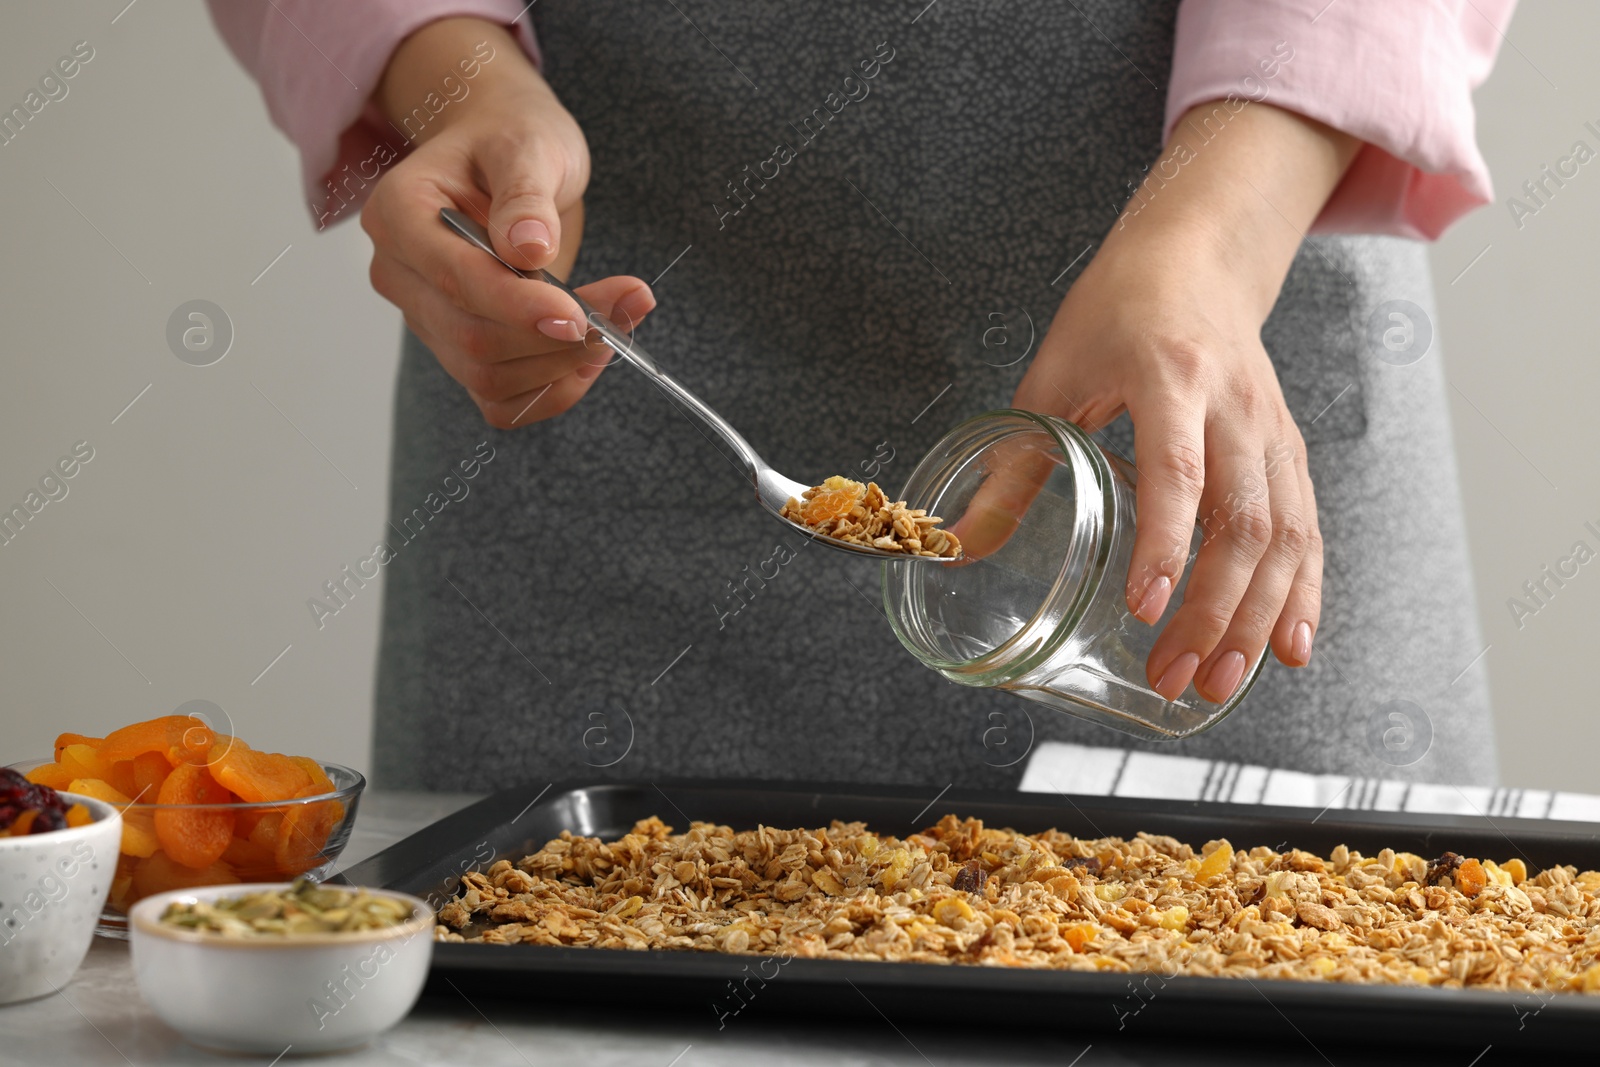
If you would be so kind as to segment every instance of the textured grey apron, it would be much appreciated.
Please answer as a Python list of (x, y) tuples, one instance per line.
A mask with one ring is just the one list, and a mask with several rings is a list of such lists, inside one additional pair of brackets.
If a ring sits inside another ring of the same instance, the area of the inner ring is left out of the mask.
[[(1029, 351), (1159, 147), (1176, 0), (937, 2), (809, 4), (728, 0), (639, 5), (609, 0), (546, 0), (532, 8), (549, 79), (587, 133), (594, 164), (576, 283), (626, 273), (654, 280), (660, 306), (639, 336), (661, 363), (728, 417), (779, 470), (800, 478), (865, 472), (895, 491), (928, 446), (960, 419), (1008, 404)], [(757, 507), (745, 478), (661, 392), (618, 362), (570, 414), (511, 432), (493, 431), (420, 343), (407, 336), (398, 382), (391, 496), (395, 558), (388, 564), (376, 707), (376, 780), (385, 787), (472, 789), (565, 777), (751, 776), (1002, 787), (1016, 784), (1028, 745), (1046, 739), (1135, 747), (1128, 739), (999, 692), (958, 688), (923, 668), (898, 644), (879, 608), (878, 567), (805, 545)], [(1312, 666), (1293, 672), (1272, 661), (1244, 705), (1213, 731), (1159, 750), (1304, 770), (1443, 781), (1494, 781), (1492, 737), (1438, 350), (1403, 367), (1375, 359), (1366, 339), (1368, 317), (1390, 299), (1433, 307), (1424, 249), (1406, 240), (1322, 237), (1301, 250), (1263, 335), (1308, 446), (1327, 548), (1324, 611)], [(442, 507), (443, 479), (492, 449), (459, 498)], [(1133, 439), (1125, 418), (1102, 437), (1126, 454)]]

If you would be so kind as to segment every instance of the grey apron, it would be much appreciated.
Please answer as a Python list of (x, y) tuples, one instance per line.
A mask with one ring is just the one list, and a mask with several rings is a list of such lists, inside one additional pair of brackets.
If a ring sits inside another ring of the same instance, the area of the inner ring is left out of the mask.
[[(955, 421), (1008, 404), (1029, 351), (1159, 147), (1176, 0), (982, 3), (781, 3), (547, 0), (531, 8), (550, 81), (586, 131), (594, 163), (576, 283), (620, 273), (654, 279), (660, 305), (639, 335), (660, 362), (726, 415), (779, 470), (803, 478), (855, 472), (897, 490), (921, 454)], [(805, 545), (756, 507), (744, 477), (676, 406), (626, 365), (613, 365), (571, 414), (511, 432), (492, 431), (419, 341), (406, 337), (397, 389), (390, 534), (376, 707), (376, 779), (382, 786), (463, 790), (558, 778), (765, 777), (1013, 787), (1027, 747), (1045, 739), (1145, 747), (1002, 693), (956, 687), (924, 669), (899, 646), (878, 606), (877, 567)], [(1271, 661), (1243, 706), (1211, 732), (1158, 750), (1309, 771), (1480, 783), (1496, 778), (1489, 716), (1439, 353), (1402, 367), (1372, 357), (1366, 322), (1384, 301), (1433, 306), (1423, 247), (1400, 239), (1339, 236), (1302, 248), (1263, 336), (1308, 446), (1327, 548), (1324, 613), (1312, 666), (1293, 672)], [(1126, 418), (1102, 435), (1113, 448), (1133, 450)]]

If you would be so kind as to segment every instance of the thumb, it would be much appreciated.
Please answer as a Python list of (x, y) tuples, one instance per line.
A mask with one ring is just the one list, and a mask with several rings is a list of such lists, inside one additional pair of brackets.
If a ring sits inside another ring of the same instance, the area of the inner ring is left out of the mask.
[(481, 160), (490, 197), (489, 228), (495, 251), (509, 262), (524, 269), (544, 267), (554, 260), (559, 249), (561, 226), (555, 198), (562, 178), (545, 160), (549, 158), (535, 147), (523, 144), (510, 146), (488, 155)]

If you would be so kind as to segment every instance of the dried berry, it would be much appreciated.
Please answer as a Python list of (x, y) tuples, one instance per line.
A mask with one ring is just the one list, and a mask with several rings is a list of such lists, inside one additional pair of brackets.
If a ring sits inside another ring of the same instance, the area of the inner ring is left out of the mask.
[(63, 812), (52, 807), (39, 809), (30, 829), (30, 833), (38, 833), (64, 829), (67, 825), (66, 818)]
[(26, 792), (22, 795), (21, 802), (25, 807), (44, 809), (48, 808), (64, 812), (67, 806), (65, 802), (57, 791), (46, 786), (30, 783)]
[(1069, 857), (1063, 861), (1062, 866), (1071, 871), (1080, 871), (1097, 875), (1101, 873), (1102, 869), (1101, 861), (1096, 857)]
[(974, 859), (969, 861), (957, 872), (952, 881), (952, 886), (956, 891), (975, 892), (982, 892), (988, 878), (988, 872), (983, 869), (978, 860)]
[(1438, 886), (1443, 878), (1454, 874), (1455, 870), (1462, 864), (1465, 858), (1456, 853), (1448, 851), (1430, 864), (1425, 877), (1425, 884), (1432, 886)]
[(17, 836), (63, 829), (69, 825), (67, 818), (68, 806), (57, 791), (46, 786), (35, 784), (19, 773), (8, 768), (0, 768), (0, 836)]
[(0, 799), (8, 801), (22, 799), (32, 788), (32, 783), (27, 780), (25, 776), (10, 768), (0, 768)]

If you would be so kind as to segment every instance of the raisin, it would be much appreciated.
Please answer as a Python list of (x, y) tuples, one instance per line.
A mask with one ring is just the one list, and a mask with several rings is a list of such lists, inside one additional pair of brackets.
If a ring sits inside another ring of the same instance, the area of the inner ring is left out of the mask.
[(33, 785), (25, 776), (10, 768), (0, 768), (0, 800), (13, 801), (23, 798), (32, 790)]
[(1096, 857), (1070, 857), (1064, 860), (1062, 866), (1069, 870), (1081, 870), (1087, 873), (1097, 875), (1101, 873), (1102, 867), (1101, 861)]
[(40, 809), (55, 809), (64, 813), (67, 806), (65, 802), (57, 791), (46, 786), (29, 783), (26, 792), (21, 796), (20, 801), (25, 807)]
[(67, 825), (65, 818), (67, 805), (56, 790), (36, 784), (21, 774), (9, 768), (0, 768), (0, 835), (25, 834), (61, 829)]
[(957, 873), (952, 880), (952, 886), (956, 891), (975, 892), (982, 892), (988, 877), (988, 872), (983, 869), (977, 859), (969, 860)]
[(52, 807), (40, 809), (30, 829), (30, 833), (38, 833), (63, 829), (68, 825), (64, 813)]
[(1425, 884), (1432, 886), (1439, 885), (1444, 877), (1452, 875), (1465, 859), (1462, 855), (1448, 851), (1430, 863), (1425, 878)]

